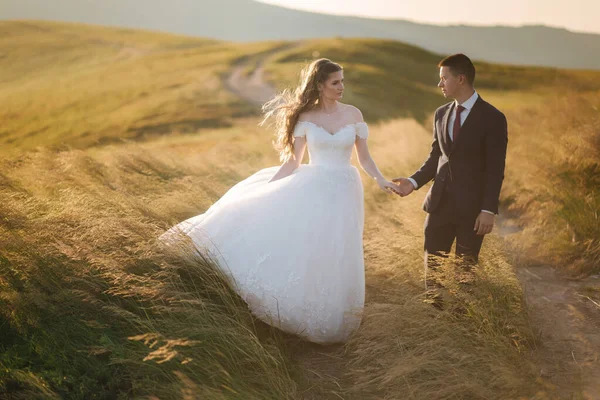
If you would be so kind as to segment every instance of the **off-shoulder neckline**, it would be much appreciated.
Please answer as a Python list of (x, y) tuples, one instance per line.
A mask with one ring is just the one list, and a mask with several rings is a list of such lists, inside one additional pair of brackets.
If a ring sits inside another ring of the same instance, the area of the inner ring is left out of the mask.
[(347, 127), (362, 124), (367, 125), (366, 122), (359, 121), (361, 122), (350, 123), (343, 126), (333, 133), (332, 133), (323, 127), (310, 121), (306, 120), (299, 120), (298, 123), (304, 122), (312, 125), (316, 127), (321, 129), (327, 133), (332, 136), (334, 136), (341, 131)]

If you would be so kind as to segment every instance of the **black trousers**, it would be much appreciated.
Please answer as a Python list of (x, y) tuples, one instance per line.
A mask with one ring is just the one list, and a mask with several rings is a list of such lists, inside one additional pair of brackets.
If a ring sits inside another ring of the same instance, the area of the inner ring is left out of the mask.
[(424, 245), (425, 255), (425, 262), (426, 288), (433, 283), (427, 279), (428, 269), (434, 269), (440, 265), (441, 259), (448, 257), (452, 246), (456, 239), (456, 247), (455, 251), (456, 255), (462, 259), (465, 265), (473, 265), (477, 263), (484, 236), (475, 234), (474, 228), (476, 219), (479, 214), (479, 210), (474, 216), (469, 217), (459, 216), (455, 202), (455, 198), (450, 191), (445, 191), (442, 197), (439, 205), (435, 212), (428, 214), (425, 223), (425, 241)]

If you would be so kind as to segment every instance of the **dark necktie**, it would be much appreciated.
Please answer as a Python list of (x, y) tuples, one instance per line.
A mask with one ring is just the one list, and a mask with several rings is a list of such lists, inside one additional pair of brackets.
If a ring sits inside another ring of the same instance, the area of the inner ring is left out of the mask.
[(456, 109), (456, 117), (453, 126), (453, 136), (452, 141), (456, 143), (461, 126), (460, 120), (460, 116), (461, 112), (466, 108), (464, 106), (458, 105)]

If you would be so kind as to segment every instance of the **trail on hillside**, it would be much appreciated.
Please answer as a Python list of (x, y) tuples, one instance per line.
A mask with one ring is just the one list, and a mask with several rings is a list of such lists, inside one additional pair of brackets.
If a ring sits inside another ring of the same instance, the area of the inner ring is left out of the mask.
[(235, 63), (232, 70), (225, 80), (225, 87), (234, 94), (255, 105), (259, 106), (275, 96), (277, 89), (265, 81), (265, 71), (264, 67), (271, 57), (275, 56), (280, 52), (298, 46), (301, 42), (296, 42), (277, 47), (267, 52), (260, 54), (255, 57), (243, 57)]
[[(581, 394), (584, 399), (595, 400), (600, 399), (600, 303), (585, 292), (591, 288), (600, 289), (600, 275), (578, 280), (572, 280), (561, 277), (554, 267), (546, 265), (516, 268), (517, 275), (523, 287), (530, 317), (534, 327), (538, 332), (540, 345), (533, 355), (538, 366), (540, 378), (549, 383), (548, 391), (552, 398), (567, 399), (578, 399)], [(500, 220), (499, 233), (510, 242), (511, 235), (518, 233), (518, 228), (506, 221)]]

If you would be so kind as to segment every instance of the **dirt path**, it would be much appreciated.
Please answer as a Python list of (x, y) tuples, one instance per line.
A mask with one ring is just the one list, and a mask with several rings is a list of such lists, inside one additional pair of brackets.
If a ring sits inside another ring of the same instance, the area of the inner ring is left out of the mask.
[[(547, 385), (546, 393), (536, 398), (545, 399), (586, 399), (600, 400), (600, 303), (590, 294), (590, 290), (600, 290), (600, 275), (580, 280), (570, 280), (560, 276), (553, 267), (542, 265), (531, 267), (521, 267), (516, 270), (524, 290), (531, 320), (539, 336), (539, 346), (533, 355), (540, 369), (539, 375)], [(500, 224), (500, 234), (510, 241), (510, 237), (518, 231), (504, 224)]]
[(275, 56), (281, 51), (290, 49), (299, 45), (299, 41), (275, 48), (265, 53), (260, 54), (255, 57), (245, 57), (238, 61), (225, 81), (225, 87), (236, 95), (253, 104), (258, 105), (262, 105), (276, 94), (276, 89), (269, 84), (265, 82), (264, 75), (265, 72), (264, 67), (271, 57)]

